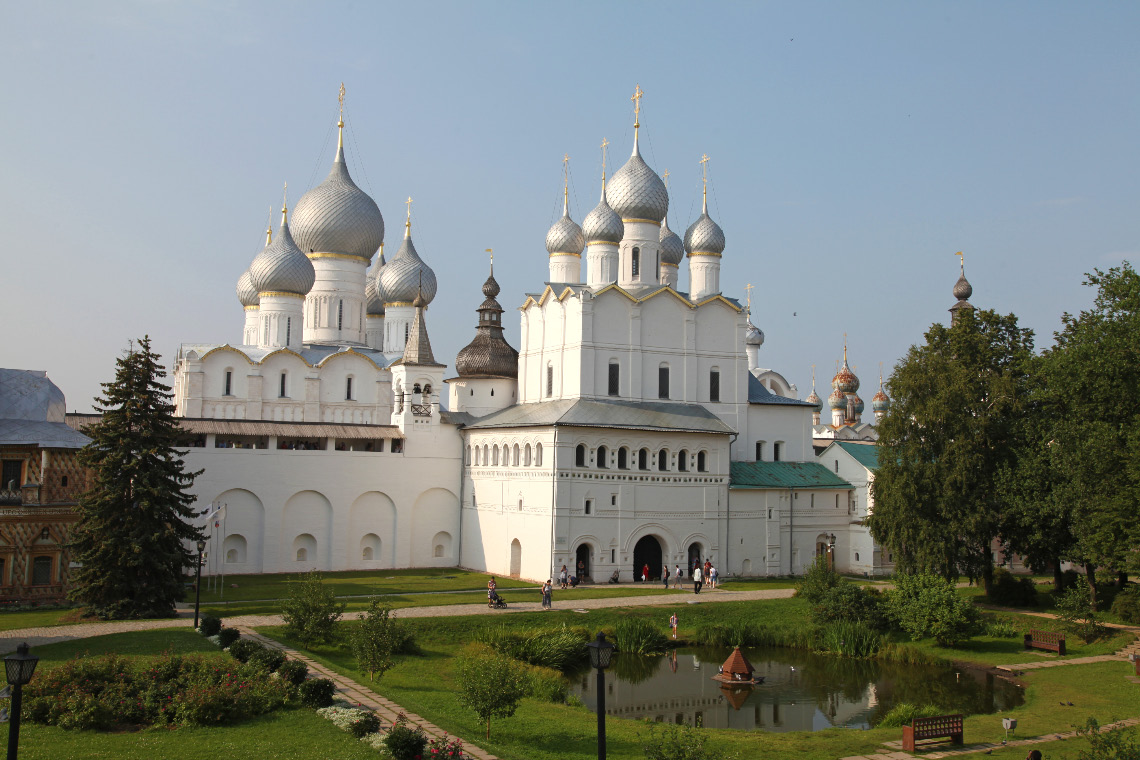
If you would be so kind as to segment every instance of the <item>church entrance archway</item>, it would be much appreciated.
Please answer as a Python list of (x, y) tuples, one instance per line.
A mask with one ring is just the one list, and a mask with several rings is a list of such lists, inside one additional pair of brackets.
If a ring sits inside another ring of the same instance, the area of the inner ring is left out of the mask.
[(521, 542), (516, 538), (511, 544), (510, 567), (510, 576), (516, 578), (521, 577)]
[(633, 558), (633, 573), (635, 581), (641, 582), (643, 566), (649, 565), (648, 580), (660, 580), (663, 552), (659, 540), (654, 536), (644, 536), (635, 544)]
[(592, 580), (592, 553), (588, 544), (582, 544), (576, 549), (575, 567), (580, 581), (588, 578)]
[(699, 564), (703, 564), (703, 546), (698, 542), (694, 542), (688, 546), (688, 560), (687, 571), (691, 574), (695, 566)]

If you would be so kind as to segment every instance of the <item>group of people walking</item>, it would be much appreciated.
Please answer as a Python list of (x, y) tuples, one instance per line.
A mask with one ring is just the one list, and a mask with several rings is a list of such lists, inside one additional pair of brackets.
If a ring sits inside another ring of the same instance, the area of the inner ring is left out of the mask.
[[(703, 587), (716, 588), (718, 580), (718, 572), (709, 559), (702, 564), (698, 561), (694, 562), (691, 572), (691, 576), (694, 586), (694, 593), (699, 594)], [(677, 564), (671, 573), (667, 565), (663, 566), (661, 575), (664, 588), (668, 589), (671, 579), (674, 583), (674, 588), (680, 588), (684, 575), (684, 570)], [(649, 572), (647, 566), (643, 571), (643, 581)]]

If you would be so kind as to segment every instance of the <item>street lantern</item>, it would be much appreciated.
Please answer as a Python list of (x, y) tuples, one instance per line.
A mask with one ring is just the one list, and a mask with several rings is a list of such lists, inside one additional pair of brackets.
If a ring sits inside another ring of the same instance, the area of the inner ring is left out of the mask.
[(195, 604), (194, 627), (196, 630), (199, 626), (200, 586), (200, 580), (203, 555), (206, 545), (206, 541), (202, 539), (197, 540), (198, 558), (196, 568), (195, 595), (196, 595)]
[(15, 654), (4, 657), (7, 684), (11, 685), (11, 700), (9, 738), (8, 743), (8, 760), (16, 760), (18, 753), (19, 730), (22, 704), (22, 686), (30, 682), (39, 661), (38, 657), (31, 655), (26, 642), (18, 646)]
[(606, 760), (605, 712), (605, 697), (604, 674), (605, 669), (609, 667), (614, 650), (614, 645), (607, 641), (603, 632), (599, 632), (595, 641), (588, 642), (591, 666), (597, 670), (597, 707), (598, 729), (598, 760)]

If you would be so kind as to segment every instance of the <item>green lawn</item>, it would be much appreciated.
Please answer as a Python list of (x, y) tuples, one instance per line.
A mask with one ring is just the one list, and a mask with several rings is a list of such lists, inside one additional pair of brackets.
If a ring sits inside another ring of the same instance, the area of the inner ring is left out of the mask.
[(189, 628), (170, 628), (134, 632), (116, 633), (41, 646), (34, 649), (32, 653), (41, 658), (40, 667), (49, 667), (81, 655), (96, 656), (111, 653), (136, 656), (155, 656), (165, 652), (184, 653), (202, 652), (207, 653), (219, 653), (218, 647), (207, 639)]
[(69, 624), (63, 621), (64, 617), (73, 615), (74, 609), (57, 608), (57, 609), (30, 610), (9, 612), (0, 612), (0, 631), (13, 630), (27, 628), (51, 626)]

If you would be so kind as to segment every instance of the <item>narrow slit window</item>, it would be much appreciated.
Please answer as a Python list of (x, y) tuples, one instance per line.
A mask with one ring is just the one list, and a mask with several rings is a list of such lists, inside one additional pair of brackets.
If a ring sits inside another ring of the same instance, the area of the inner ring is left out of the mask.
[(631, 270), (632, 277), (638, 277), (640, 268), (640, 250), (637, 246), (632, 249), (631, 261), (632, 271)]
[(287, 373), (283, 372), (280, 374), (279, 385), (279, 397), (284, 398), (288, 395), (286, 393), (287, 389), (286, 385), (287, 377)]
[(228, 396), (232, 395), (232, 371), (227, 370), (225, 373), (224, 396)]
[(659, 367), (659, 398), (664, 399), (670, 399), (670, 393), (669, 382), (670, 380), (668, 367)]
[(337, 328), (338, 330), (342, 329), (343, 325), (343, 300), (338, 300), (338, 309)]
[(289, 345), (291, 342), (291, 317), (287, 317), (286, 334), (286, 345)]
[(613, 396), (619, 396), (620, 369), (620, 365), (616, 362), (610, 362), (608, 366), (608, 395)]
[(720, 402), (720, 375), (719, 371), (714, 369), (710, 371), (710, 377), (709, 381), (710, 385), (710, 402)]
[(553, 369), (552, 365), (548, 365), (546, 375), (546, 397), (552, 397), (553, 389)]
[(353, 400), (353, 378), (349, 376), (346, 380), (346, 400)]

